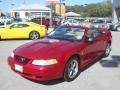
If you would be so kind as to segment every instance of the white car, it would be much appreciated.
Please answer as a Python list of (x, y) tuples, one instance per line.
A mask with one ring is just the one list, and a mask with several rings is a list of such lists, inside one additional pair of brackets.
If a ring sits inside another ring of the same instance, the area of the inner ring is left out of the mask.
[(8, 22), (12, 22), (14, 20), (12, 18), (8, 18), (8, 17), (3, 16), (1, 17), (0, 18), (0, 23)]
[(63, 25), (68, 25), (75, 26), (79, 26), (80, 24), (80, 22), (76, 20), (70, 20), (72, 19), (68, 20), (65, 20), (63, 23)]
[(0, 21), (0, 28), (3, 28), (9, 25), (10, 24), (12, 23), (8, 21), (9, 22), (6, 21), (1, 23)]

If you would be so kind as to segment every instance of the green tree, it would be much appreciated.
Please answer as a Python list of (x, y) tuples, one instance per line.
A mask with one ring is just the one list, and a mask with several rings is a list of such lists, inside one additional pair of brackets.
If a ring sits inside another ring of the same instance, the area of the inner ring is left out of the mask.
[(92, 4), (78, 5), (71, 6), (67, 6), (67, 12), (72, 11), (79, 14), (84, 17), (90, 17), (88, 16), (93, 17), (110, 17), (112, 14), (112, 5), (111, 0), (108, 0), (104, 1), (100, 3)]

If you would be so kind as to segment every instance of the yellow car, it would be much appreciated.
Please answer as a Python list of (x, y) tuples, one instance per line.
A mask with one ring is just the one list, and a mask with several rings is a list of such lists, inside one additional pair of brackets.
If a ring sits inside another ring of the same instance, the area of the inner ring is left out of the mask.
[(4, 28), (0, 28), (0, 39), (13, 39), (24, 38), (28, 38), (33, 40), (36, 39), (40, 39), (38, 38), (46, 36), (47, 32), (46, 27), (43, 25), (39, 25), (35, 23), (31, 22), (17, 22), (19, 23), (14, 23)]

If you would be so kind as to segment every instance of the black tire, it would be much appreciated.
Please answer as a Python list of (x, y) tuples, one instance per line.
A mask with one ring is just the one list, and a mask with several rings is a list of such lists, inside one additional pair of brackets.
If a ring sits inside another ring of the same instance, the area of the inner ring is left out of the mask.
[(110, 43), (107, 43), (105, 51), (103, 57), (108, 57), (111, 51), (111, 48), (110, 45), (111, 47)]
[(70, 59), (65, 66), (64, 75), (64, 80), (68, 82), (73, 81), (80, 73), (80, 62), (78, 58), (76, 57), (71, 57)]
[(30, 32), (29, 37), (31, 40), (36, 40), (40, 38), (40, 36), (39, 32), (35, 31), (31, 31), (33, 32)]

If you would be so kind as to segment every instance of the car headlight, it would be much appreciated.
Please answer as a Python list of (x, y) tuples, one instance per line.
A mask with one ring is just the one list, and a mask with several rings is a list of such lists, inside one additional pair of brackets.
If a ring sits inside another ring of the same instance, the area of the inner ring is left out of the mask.
[(14, 58), (14, 52), (12, 52), (10, 56), (13, 58)]
[(47, 60), (33, 60), (32, 64), (35, 65), (44, 66), (49, 65), (53, 65), (58, 63), (59, 62), (55, 59), (51, 59)]

